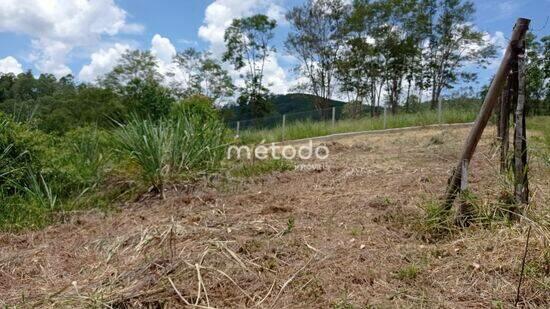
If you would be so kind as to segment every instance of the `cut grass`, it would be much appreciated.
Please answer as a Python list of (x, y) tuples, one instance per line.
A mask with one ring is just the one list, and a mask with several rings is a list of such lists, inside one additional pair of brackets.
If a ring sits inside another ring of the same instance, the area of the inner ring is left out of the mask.
[(230, 171), (231, 176), (245, 178), (254, 177), (278, 171), (280, 172), (294, 169), (294, 165), (292, 161), (285, 160), (281, 159), (277, 160), (273, 159), (266, 160), (260, 160), (253, 162), (236, 162), (234, 166)]
[[(328, 135), (338, 133), (379, 130), (384, 129), (384, 122), (382, 117), (374, 118), (366, 117), (359, 119), (353, 119), (341, 120), (332, 125), (331, 121), (298, 121), (287, 123), (285, 127), (285, 140), (291, 140)], [(431, 111), (419, 113), (411, 114), (388, 115), (386, 123), (386, 128), (398, 128), (414, 126), (423, 126), (439, 123), (437, 112)], [(240, 139), (243, 144), (257, 143), (264, 142), (268, 143), (281, 141), (283, 132), (281, 126), (270, 129), (255, 130), (253, 129), (240, 131)], [(447, 124), (456, 123), (465, 123), (473, 121), (477, 114), (475, 111), (463, 110), (446, 110), (442, 116), (442, 122)]]

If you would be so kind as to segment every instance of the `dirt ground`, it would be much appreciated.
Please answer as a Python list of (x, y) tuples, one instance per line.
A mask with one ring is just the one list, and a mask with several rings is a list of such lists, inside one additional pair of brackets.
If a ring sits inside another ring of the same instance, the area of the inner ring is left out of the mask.
[[(532, 159), (531, 189), (534, 195), (530, 211), (535, 219), (525, 218), (516, 224), (497, 222), (474, 226), (435, 237), (426, 231), (424, 205), (435, 202), (443, 195), (450, 170), (455, 165), (468, 128), (431, 129), (345, 138), (327, 143), (331, 151), (328, 161), (296, 162), (296, 170), (247, 179), (219, 179), (190, 186), (180, 186), (169, 193), (165, 201), (154, 199), (124, 205), (115, 213), (92, 212), (72, 217), (71, 222), (20, 235), (0, 234), (0, 305), (27, 307), (126, 307), (307, 308), (419, 308), (507, 308), (514, 304), (528, 225), (533, 226), (520, 301), (521, 307), (550, 307), (550, 262), (547, 225), (550, 188), (549, 166), (536, 157)], [(470, 184), (482, 205), (501, 196), (505, 183), (498, 175), (498, 153), (492, 145), (494, 133), (490, 130), (485, 135), (471, 164)]]

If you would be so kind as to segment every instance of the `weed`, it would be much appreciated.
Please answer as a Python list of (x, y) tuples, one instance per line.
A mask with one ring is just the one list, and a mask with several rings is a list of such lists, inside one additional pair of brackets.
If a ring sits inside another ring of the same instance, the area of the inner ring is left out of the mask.
[(413, 280), (417, 277), (421, 270), (418, 266), (412, 264), (398, 270), (396, 273), (396, 277), (400, 280)]
[(452, 227), (454, 226), (450, 215), (450, 211), (443, 209), (440, 202), (435, 200), (431, 200), (419, 206), (424, 210), (425, 214), (417, 224), (417, 228), (424, 238), (428, 240), (435, 238), (435, 239), (440, 238), (444, 236), (449, 234), (454, 228)]
[(362, 228), (357, 227), (353, 227), (351, 230), (351, 235), (354, 236), (359, 236), (361, 234), (362, 230)]
[(295, 226), (295, 219), (294, 217), (290, 217), (287, 221), (287, 226), (285, 230), (283, 231), (283, 235), (287, 235), (287, 234), (291, 233)]

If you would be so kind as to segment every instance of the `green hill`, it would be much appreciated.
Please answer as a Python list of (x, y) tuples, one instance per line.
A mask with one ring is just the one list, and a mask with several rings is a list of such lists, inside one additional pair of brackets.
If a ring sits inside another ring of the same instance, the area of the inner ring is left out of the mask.
[[(300, 93), (289, 93), (291, 94), (279, 95), (274, 95), (270, 98), (273, 105), (273, 112), (265, 117), (279, 117), (284, 114), (292, 114), (316, 110), (315, 109), (314, 101), (319, 97), (313, 95)], [(222, 109), (222, 113), (227, 122), (232, 122), (242, 120), (247, 120), (253, 118), (252, 116), (247, 113), (242, 112), (240, 106), (230, 106)], [(345, 102), (334, 100), (329, 100), (329, 108), (334, 107), (339, 107), (344, 106)]]
[[(308, 94), (294, 93), (283, 95), (275, 95), (272, 97), (272, 101), (275, 106), (276, 111), (280, 114), (286, 114), (306, 111), (310, 111), (315, 109), (314, 102), (317, 97), (313, 95)], [(329, 107), (338, 107), (343, 106), (345, 102), (334, 100), (329, 100)]]

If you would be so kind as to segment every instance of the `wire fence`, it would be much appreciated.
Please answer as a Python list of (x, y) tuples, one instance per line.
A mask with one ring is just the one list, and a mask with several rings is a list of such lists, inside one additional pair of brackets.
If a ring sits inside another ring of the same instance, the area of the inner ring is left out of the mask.
[(328, 135), (336, 133), (375, 130), (413, 126), (421, 126), (425, 125), (470, 122), (474, 120), (477, 112), (477, 106), (464, 106), (452, 108), (444, 105), (440, 99), (437, 108), (412, 113), (408, 112), (392, 113), (389, 109), (382, 107), (373, 107), (369, 105), (348, 103), (344, 105), (321, 109), (282, 114), (261, 118), (234, 121), (227, 123), (235, 138), (245, 143), (268, 142), (281, 142), (288, 140)]

